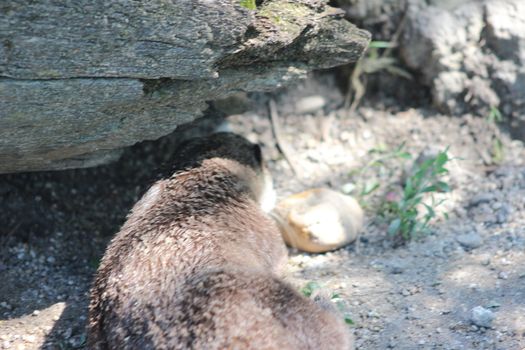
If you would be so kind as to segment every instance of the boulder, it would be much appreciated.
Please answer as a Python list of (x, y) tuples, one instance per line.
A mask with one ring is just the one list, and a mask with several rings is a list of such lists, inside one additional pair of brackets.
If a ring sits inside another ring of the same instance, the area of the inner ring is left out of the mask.
[(509, 118), (515, 137), (525, 138), (525, 3), (521, 0), (458, 1), (448, 1), (447, 7), (438, 2), (430, 6), (417, 6), (413, 5), (408, 7), (406, 27), (402, 36), (401, 53), (407, 66), (420, 73), (431, 89), (434, 104), (444, 112), (456, 114), (470, 112), (486, 117), (496, 109)]
[[(508, 119), (510, 130), (514, 137), (525, 140), (525, 1), (519, 0), (335, 0), (336, 4), (345, 9), (349, 18), (366, 29), (374, 30), (375, 40), (390, 40), (400, 28), (401, 32), (398, 49), (403, 63), (418, 77), (418, 81), (429, 87), (434, 105), (443, 112), (456, 115), (470, 113), (484, 117), (497, 114), (497, 110)], [(399, 88), (399, 78), (394, 77), (390, 80), (380, 77), (380, 87), (384, 92), (388, 87), (395, 96)], [(410, 88), (403, 93), (402, 97), (407, 98)]]
[(370, 34), (357, 28), (324, 1), (258, 0), (256, 10), (243, 7), (237, 0), (123, 1), (23, 0), (0, 3), (0, 132), (0, 173), (90, 166), (116, 159), (121, 149), (140, 141), (158, 138), (171, 132), (179, 125), (195, 119), (207, 108), (207, 102), (227, 97), (240, 91), (267, 91), (303, 78), (311, 69), (326, 68), (357, 60), (370, 41)]

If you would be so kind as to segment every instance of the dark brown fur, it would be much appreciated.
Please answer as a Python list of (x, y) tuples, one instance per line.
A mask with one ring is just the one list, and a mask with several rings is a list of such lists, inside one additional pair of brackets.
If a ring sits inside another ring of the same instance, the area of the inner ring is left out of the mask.
[(262, 162), (259, 149), (239, 136), (223, 133), (185, 144), (173, 162), (177, 165), (173, 175), (154, 184), (133, 209), (122, 229), (111, 242), (103, 258), (92, 289), (89, 316), (88, 347), (94, 349), (342, 349), (351, 347), (349, 335), (340, 318), (300, 295), (277, 277), (286, 259), (286, 249), (276, 226), (258, 207), (264, 184)]

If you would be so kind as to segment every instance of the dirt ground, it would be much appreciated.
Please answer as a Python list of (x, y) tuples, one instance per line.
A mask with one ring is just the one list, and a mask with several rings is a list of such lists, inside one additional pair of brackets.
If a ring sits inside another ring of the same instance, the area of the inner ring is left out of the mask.
[[(292, 159), (299, 171), (296, 176), (276, 148), (266, 108), (270, 95), (254, 95), (255, 106), (248, 112), (227, 118), (231, 129), (262, 145), (280, 197), (308, 188), (323, 186), (346, 192), (363, 186), (368, 181), (378, 181), (382, 187), (362, 199), (366, 210), (366, 226), (358, 242), (327, 254), (307, 254), (290, 251), (289, 280), (299, 288), (312, 280), (338, 294), (345, 300), (345, 310), (355, 323), (349, 328), (355, 333), (357, 349), (525, 349), (525, 149), (522, 142), (510, 139), (506, 132), (482, 116), (444, 116), (432, 109), (424, 99), (410, 105), (403, 105), (384, 97), (367, 99), (353, 116), (340, 107), (342, 98), (333, 84), (321, 84), (317, 78), (276, 95), (284, 139), (292, 152)], [(89, 169), (0, 176), (0, 349), (80, 349), (84, 347), (88, 291), (91, 279), (107, 243), (123, 222), (128, 211), (155, 176), (155, 170), (173, 151), (180, 137), (176, 133), (157, 141), (144, 143), (127, 150), (118, 163)], [(391, 158), (381, 167), (362, 169), (379, 155), (370, 151), (378, 148), (387, 153), (404, 142), (406, 151), (414, 156), (448, 147), (454, 159), (449, 166), (450, 193), (439, 194), (445, 201), (441, 208), (448, 213), (448, 220), (440, 217), (433, 225), (430, 235), (396, 248), (386, 234), (387, 223), (377, 212), (386, 192), (398, 186), (409, 162)], [(472, 308), (482, 306), (493, 321), (486, 326), (472, 319)], [(325, 107), (312, 107), (304, 97), (321, 96)], [(306, 110), (301, 116), (293, 111)], [(502, 147), (495, 148), (498, 139)]]

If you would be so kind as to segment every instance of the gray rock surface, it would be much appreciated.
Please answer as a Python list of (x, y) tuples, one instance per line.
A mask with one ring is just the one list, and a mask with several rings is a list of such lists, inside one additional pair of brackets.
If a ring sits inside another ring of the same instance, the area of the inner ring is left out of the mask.
[(404, 64), (422, 80), (424, 84), (430, 87), (433, 102), (442, 112), (457, 115), (467, 112), (486, 117), (497, 108), (508, 120), (514, 137), (525, 140), (525, 1), (520, 0), (336, 0), (338, 4), (347, 11), (348, 16), (354, 21), (365, 28), (374, 29), (375, 40), (391, 40), (397, 31), (401, 30), (399, 49)]
[(117, 158), (121, 148), (143, 140), (154, 139), (169, 133), (179, 125), (197, 118), (207, 106), (206, 101), (223, 98), (239, 91), (266, 91), (301, 79), (310, 69), (330, 67), (357, 60), (371, 38), (368, 33), (358, 29), (322, 1), (263, 1), (255, 11), (244, 8), (235, 0), (165, 2), (160, 0), (132, 2), (80, 1), (64, 1), (59, 3), (49, 0), (23, 1), (0, 3), (0, 127), (0, 173), (91, 166)]
[(516, 136), (525, 138), (525, 46), (525, 2), (518, 0), (485, 0), (483, 1), (451, 1), (445, 6), (438, 2), (430, 6), (425, 6), (414, 0), (408, 8), (406, 27), (402, 36), (401, 53), (406, 63), (409, 67), (422, 73), (431, 90), (434, 103), (446, 113), (463, 113), (471, 110), (486, 117), (496, 107), (504, 115), (510, 117)]

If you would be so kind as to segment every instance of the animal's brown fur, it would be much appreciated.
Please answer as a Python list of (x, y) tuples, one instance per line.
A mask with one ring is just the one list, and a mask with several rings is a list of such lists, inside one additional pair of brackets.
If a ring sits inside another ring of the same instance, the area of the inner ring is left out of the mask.
[(185, 144), (174, 161), (177, 166), (173, 175), (155, 183), (134, 207), (122, 229), (111, 242), (103, 258), (92, 289), (89, 314), (88, 347), (94, 349), (349, 349), (352, 343), (341, 319), (300, 294), (277, 277), (286, 259), (286, 249), (275, 224), (258, 208), (257, 201), (262, 196), (263, 172), (260, 149), (237, 135), (222, 133)]

